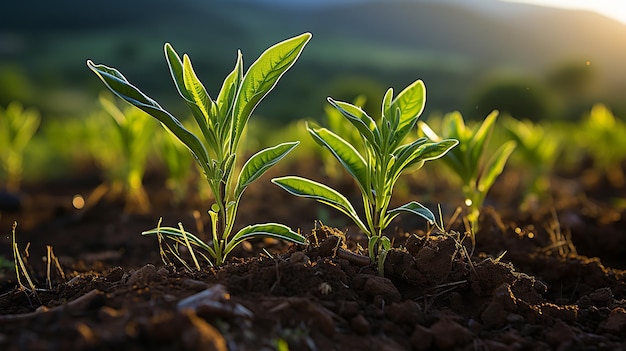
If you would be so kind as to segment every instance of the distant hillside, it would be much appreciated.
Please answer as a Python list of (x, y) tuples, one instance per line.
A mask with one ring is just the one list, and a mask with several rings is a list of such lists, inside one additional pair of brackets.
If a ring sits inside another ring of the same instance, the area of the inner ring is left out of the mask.
[(140, 86), (149, 86), (157, 97), (170, 96), (172, 92), (162, 56), (162, 42), (169, 41), (181, 52), (189, 52), (200, 76), (212, 91), (218, 88), (223, 77), (231, 67), (237, 48), (243, 49), (245, 62), (249, 64), (263, 49), (280, 40), (307, 31), (313, 32), (314, 37), (292, 74), (286, 76), (279, 88), (283, 98), (270, 96), (270, 105), (258, 111), (287, 118), (295, 114), (284, 102), (308, 97), (299, 110), (320, 111), (325, 95), (337, 90), (342, 81), (357, 76), (371, 77), (373, 90), (381, 91), (388, 86), (400, 87), (417, 78), (425, 78), (429, 91), (429, 109), (446, 111), (463, 108), (469, 93), (494, 70), (507, 70), (539, 79), (563, 63), (589, 61), (594, 70), (597, 88), (594, 93), (615, 100), (626, 88), (626, 45), (621, 44), (626, 36), (626, 26), (591, 12), (573, 11), (486, 0), (469, 1), (457, 0), (423, 1), (359, 0), (288, 2), (302, 6), (287, 5), (285, 0), (214, 1), (198, 0), (143, 0), (133, 1), (111, 0), (97, 7), (90, 2), (73, 0), (57, 2), (35, 0), (27, 2), (14, 2), (4, 8), (10, 13), (0, 24), (0, 65), (21, 68), (36, 84), (52, 90), (57, 85), (64, 89), (96, 89), (100, 87), (83, 65), (86, 57), (119, 68)]

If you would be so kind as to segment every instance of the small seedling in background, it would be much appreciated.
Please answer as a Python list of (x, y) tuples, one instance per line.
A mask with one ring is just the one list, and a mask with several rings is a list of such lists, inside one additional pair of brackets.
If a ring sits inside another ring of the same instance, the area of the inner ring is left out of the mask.
[(522, 210), (528, 210), (536, 205), (537, 201), (547, 195), (550, 189), (550, 175), (553, 170), (561, 149), (561, 143), (558, 134), (550, 132), (542, 125), (536, 124), (529, 120), (518, 120), (511, 117), (503, 118), (503, 126), (511, 138), (517, 142), (517, 148), (514, 159), (518, 159), (522, 166), (521, 168), (529, 173), (529, 177), (526, 183), (525, 197), (521, 205)]
[(40, 113), (33, 108), (25, 109), (19, 102), (12, 102), (5, 109), (0, 106), (0, 178), (9, 192), (16, 192), (20, 190), (22, 178), (24, 151), (26, 147), (38, 129), (41, 121)]
[(101, 94), (99, 98), (99, 102), (110, 123), (98, 123), (86, 126), (90, 132), (90, 139), (89, 144), (92, 149), (92, 156), (100, 166), (107, 179), (109, 191), (113, 197), (124, 196), (125, 200), (125, 211), (131, 213), (147, 213), (150, 208), (150, 202), (143, 186), (143, 179), (157, 124), (144, 112), (134, 107), (130, 106), (120, 109), (115, 103), (111, 95)]
[[(213, 258), (208, 262), (220, 266), (228, 254), (240, 243), (250, 238), (267, 236), (301, 244), (306, 242), (305, 238), (284, 225), (275, 223), (259, 224), (247, 226), (232, 235), (239, 203), (246, 188), (297, 146), (298, 142), (288, 142), (261, 150), (246, 161), (237, 176), (237, 153), (241, 137), (252, 113), (261, 100), (270, 92), (285, 72), (294, 64), (311, 37), (309, 32), (273, 45), (263, 53), (244, 74), (242, 54), (238, 53), (234, 69), (225, 79), (216, 100), (212, 99), (194, 72), (189, 56), (185, 54), (181, 58), (169, 43), (163, 47), (172, 78), (179, 93), (191, 110), (201, 132), (195, 134), (184, 127), (180, 120), (172, 115), (134, 86), (116, 69), (88, 61), (87, 65), (111, 90), (121, 98), (143, 110), (158, 120), (188, 148), (204, 172), (215, 202), (209, 211), (211, 220), (212, 242), (207, 244), (181, 227), (161, 227), (142, 233), (146, 235), (163, 235), (183, 245), (204, 249)], [(192, 250), (192, 257), (200, 269)]]
[(435, 218), (432, 212), (418, 202), (413, 201), (397, 208), (389, 209), (390, 202), (394, 186), (402, 173), (421, 168), (426, 161), (433, 160), (441, 157), (457, 144), (457, 140), (445, 140), (437, 142), (429, 142), (427, 138), (421, 138), (406, 144), (402, 144), (415, 125), (425, 106), (425, 87), (420, 79), (407, 87), (394, 99), (392, 89), (387, 90), (382, 102), (382, 116), (377, 122), (360, 108), (352, 104), (338, 101), (328, 98), (329, 103), (345, 117), (344, 123), (351, 123), (360, 135), (359, 145), (354, 145), (327, 128), (312, 126), (307, 127), (308, 132), (319, 144), (328, 149), (357, 183), (361, 193), (365, 212), (364, 222), (348, 199), (337, 191), (325, 185), (303, 177), (291, 176), (276, 178), (271, 181), (293, 195), (306, 198), (311, 198), (336, 209), (347, 215), (368, 237), (368, 253), (373, 264), (378, 259), (379, 273), (383, 274), (382, 265), (391, 241), (382, 233), (394, 218), (403, 212), (419, 215), (434, 224)]
[(591, 109), (588, 115), (583, 119), (581, 128), (580, 141), (587, 149), (593, 159), (594, 169), (605, 174), (612, 187), (619, 188), (623, 187), (626, 183), (626, 178), (623, 171), (621, 162), (626, 159), (626, 124), (621, 120), (616, 118), (611, 111), (604, 104), (596, 104)]
[(461, 187), (465, 200), (465, 204), (469, 210), (467, 216), (470, 226), (470, 237), (475, 241), (474, 235), (479, 230), (478, 223), (480, 212), (487, 194), (497, 178), (503, 171), (505, 164), (516, 146), (515, 141), (509, 141), (500, 146), (488, 159), (486, 155), (486, 148), (498, 115), (498, 111), (494, 111), (485, 118), (482, 124), (471, 127), (466, 125), (462, 116), (459, 112), (454, 112), (444, 116), (440, 134), (435, 133), (429, 126), (422, 122), (419, 123), (420, 130), (429, 138), (436, 141), (452, 138), (459, 140), (459, 146), (447, 154), (442, 160), (461, 181)]
[(175, 136), (166, 130), (160, 134), (160, 139), (158, 144), (159, 148), (159, 153), (166, 167), (167, 172), (166, 187), (171, 191), (172, 197), (172, 204), (176, 206), (180, 205), (185, 199), (189, 192), (189, 187), (194, 164), (193, 156), (185, 146), (177, 140)]

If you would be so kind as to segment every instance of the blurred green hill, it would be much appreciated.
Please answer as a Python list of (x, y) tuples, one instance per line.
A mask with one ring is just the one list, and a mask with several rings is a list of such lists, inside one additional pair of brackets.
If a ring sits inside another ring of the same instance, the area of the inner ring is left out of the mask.
[[(130, 80), (173, 112), (185, 112), (168, 75), (162, 51), (163, 42), (171, 42), (179, 53), (189, 53), (200, 78), (214, 96), (234, 63), (237, 48), (242, 49), (246, 67), (267, 47), (286, 38), (309, 30), (315, 36), (299, 61), (259, 108), (258, 113), (281, 121), (320, 115), (327, 95), (350, 100), (358, 93), (366, 93), (374, 105), (388, 86), (401, 88), (419, 77), (425, 81), (428, 91), (427, 112), (460, 110), (468, 117), (479, 117), (478, 112), (499, 106), (488, 98), (487, 92), (512, 81), (523, 89), (509, 89), (517, 94), (498, 98), (515, 100), (538, 99), (542, 108), (528, 112), (532, 118), (570, 118), (597, 101), (608, 103), (616, 112), (625, 111), (626, 63), (626, 25), (590, 12), (555, 9), (490, 0), (392, 1), (261, 1), (143, 0), (131, 1), (111, 0), (101, 3), (70, 0), (55, 2), (35, 0), (3, 5), (5, 15), (0, 25), (0, 106), (16, 98), (51, 114), (80, 114), (91, 106), (96, 95), (103, 87), (84, 65), (87, 59), (118, 68)], [(524, 89), (534, 93), (524, 96)]]

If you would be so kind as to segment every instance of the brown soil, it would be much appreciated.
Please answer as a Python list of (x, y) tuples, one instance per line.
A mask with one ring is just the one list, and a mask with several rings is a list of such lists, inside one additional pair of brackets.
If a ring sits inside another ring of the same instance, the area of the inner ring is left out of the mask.
[[(626, 238), (624, 213), (607, 205), (609, 197), (624, 196), (624, 190), (583, 184), (576, 179), (554, 179), (554, 201), (540, 203), (530, 212), (517, 211), (516, 196), (506, 175), (492, 192), (491, 207), (484, 212), (473, 255), (468, 240), (455, 233), (428, 232), (423, 222), (403, 217), (391, 228), (394, 245), (386, 260), (384, 278), (353, 253), (365, 245), (364, 238), (339, 215), (309, 201), (290, 197), (264, 179), (246, 193), (238, 221), (243, 224), (277, 221), (302, 229), (312, 243), (308, 246), (291, 246), (272, 240), (257, 240), (239, 247), (224, 267), (190, 271), (180, 265), (165, 265), (161, 260), (156, 239), (139, 236), (139, 232), (154, 227), (162, 215), (166, 226), (181, 222), (189, 229), (198, 227), (191, 211), (208, 207), (196, 200), (176, 209), (168, 204), (157, 179), (147, 182), (154, 205), (150, 215), (124, 215), (121, 203), (103, 199), (83, 210), (75, 210), (70, 203), (75, 194), (86, 196), (98, 185), (94, 180), (65, 182), (27, 187), (23, 211), (15, 214), (3, 214), (0, 223), (2, 256), (11, 262), (11, 222), (18, 220), (17, 241), (22, 252), (28, 247), (28, 267), (38, 289), (34, 292), (19, 288), (11, 264), (0, 272), (0, 350), (90, 350), (94, 349), (155, 350), (274, 350), (286, 345), (292, 350), (609, 350), (626, 349)], [(46, 284), (46, 244), (53, 247), (66, 278), (62, 278), (52, 265), (50, 285)], [(455, 203), (458, 199), (439, 188), (430, 200)], [(331, 227), (314, 223), (321, 216)], [(448, 224), (460, 232), (460, 220)], [(426, 189), (413, 189), (418, 200)], [(204, 215), (199, 222), (208, 223)]]

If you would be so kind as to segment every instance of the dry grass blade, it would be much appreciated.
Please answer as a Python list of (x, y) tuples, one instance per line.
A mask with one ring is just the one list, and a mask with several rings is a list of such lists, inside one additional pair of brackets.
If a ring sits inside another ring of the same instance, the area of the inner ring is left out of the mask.
[(28, 289), (22, 282), (21, 277), (23, 276), (26, 280), (31, 291), (35, 293), (36, 288), (27, 270), (23, 259), (19, 251), (18, 245), (16, 241), (16, 235), (17, 221), (13, 223), (12, 230), (12, 241), (14, 260), (16, 272), (16, 277), (21, 290)]
[(65, 275), (62, 269), (58, 260), (58, 257), (54, 254), (52, 246), (48, 245), (46, 247), (47, 251), (46, 264), (46, 273), (47, 273), (46, 277), (47, 284), (49, 289), (52, 289), (51, 274), (51, 270), (52, 262), (54, 262), (57, 271), (64, 281), (65, 279)]

